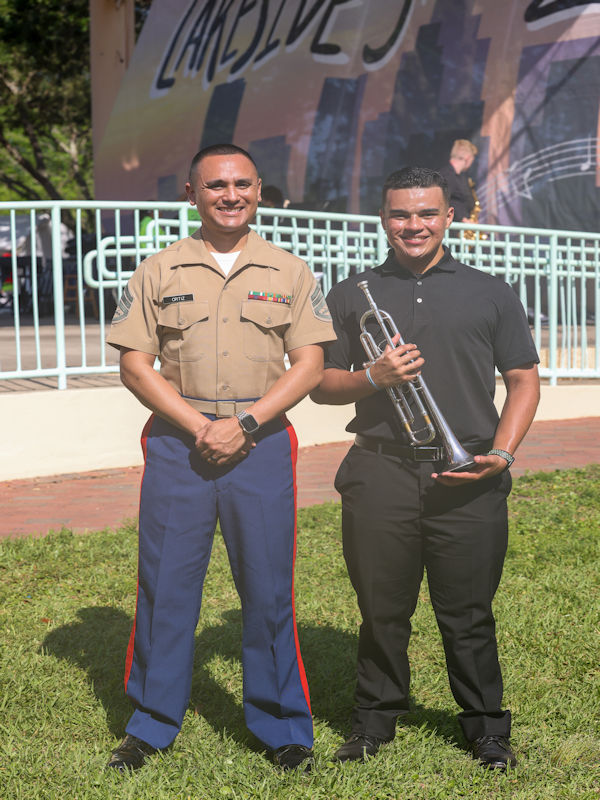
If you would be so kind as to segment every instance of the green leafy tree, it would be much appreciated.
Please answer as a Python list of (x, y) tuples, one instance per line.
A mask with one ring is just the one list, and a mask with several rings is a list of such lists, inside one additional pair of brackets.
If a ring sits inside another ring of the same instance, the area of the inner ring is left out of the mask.
[[(93, 199), (89, 24), (89, 0), (0, 0), (0, 200)], [(151, 5), (151, 0), (138, 0), (135, 4), (135, 31), (139, 34)]]
[(91, 199), (93, 193), (89, 58), (89, 0), (0, 0), (0, 199)]

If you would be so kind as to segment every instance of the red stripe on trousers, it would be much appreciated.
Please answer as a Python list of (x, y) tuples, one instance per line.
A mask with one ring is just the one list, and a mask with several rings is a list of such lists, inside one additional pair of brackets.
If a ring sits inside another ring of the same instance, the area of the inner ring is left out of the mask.
[[(137, 613), (137, 607), (139, 592), (139, 556), (138, 559), (138, 576), (136, 588), (136, 607), (132, 629), (130, 634), (126, 656), (124, 683), (125, 691), (127, 691), (127, 687), (133, 660), (136, 625)], [(147, 438), (154, 420), (154, 414), (152, 414), (144, 426), (141, 437), (141, 444), (144, 460), (144, 473), (146, 464), (147, 452)], [(141, 505), (141, 487), (144, 475), (143, 474), (140, 486), (140, 501), (139, 505)]]
[(295, 572), (297, 533), (297, 486), (296, 471), (298, 448), (298, 441), (294, 428), (284, 415), (283, 419), (286, 424), (286, 430), (290, 439), (294, 497), (294, 534), (293, 557), (291, 594), (295, 645), (300, 678), (309, 711), (312, 713), (311, 708), (308, 683), (301, 654), (296, 622), (294, 578)]

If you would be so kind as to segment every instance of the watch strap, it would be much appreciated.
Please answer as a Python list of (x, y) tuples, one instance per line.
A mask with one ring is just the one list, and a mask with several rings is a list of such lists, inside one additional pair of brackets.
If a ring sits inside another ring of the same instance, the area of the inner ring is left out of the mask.
[(498, 448), (493, 448), (486, 453), (486, 455), (497, 455), (501, 457), (506, 460), (507, 464), (507, 470), (512, 465), (515, 459), (510, 453), (502, 449)]

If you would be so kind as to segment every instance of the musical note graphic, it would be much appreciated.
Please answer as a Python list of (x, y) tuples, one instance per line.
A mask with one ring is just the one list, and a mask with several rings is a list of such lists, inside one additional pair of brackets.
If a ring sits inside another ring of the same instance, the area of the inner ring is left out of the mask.
[(598, 168), (597, 150), (599, 141), (597, 137), (588, 136), (587, 138), (568, 140), (548, 146), (526, 156), (513, 164), (507, 169), (492, 176), (478, 188), (478, 194), (481, 199), (481, 214), (484, 219), (489, 201), (493, 198), (497, 209), (510, 206), (516, 197), (522, 197), (528, 200), (532, 199), (535, 186), (545, 182), (551, 182), (572, 177), (578, 177), (585, 173)]
[(580, 165), (580, 171), (584, 172), (589, 170), (592, 165), (592, 153), (591, 148), (592, 142), (591, 137), (588, 137), (588, 152), (587, 157), (583, 164)]
[[(529, 166), (523, 173), (513, 178), (514, 191), (518, 195), (530, 200), (532, 199), (531, 189), (528, 180), (532, 174), (532, 170)], [(509, 174), (511, 171), (509, 168)]]

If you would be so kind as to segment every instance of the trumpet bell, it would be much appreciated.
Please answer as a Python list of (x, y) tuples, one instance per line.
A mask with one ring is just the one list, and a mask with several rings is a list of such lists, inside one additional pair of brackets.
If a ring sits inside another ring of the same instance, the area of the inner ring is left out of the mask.
[(476, 466), (476, 463), (471, 455), (461, 447), (459, 446), (461, 452), (453, 454), (452, 460), (446, 460), (443, 465), (440, 472), (463, 472), (470, 471), (472, 467)]

